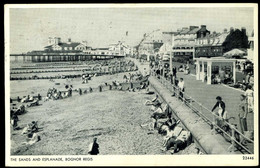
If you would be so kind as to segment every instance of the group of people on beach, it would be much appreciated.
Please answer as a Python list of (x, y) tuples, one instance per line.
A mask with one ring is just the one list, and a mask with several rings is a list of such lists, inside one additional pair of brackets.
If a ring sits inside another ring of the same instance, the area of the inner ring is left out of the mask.
[[(41, 98), (41, 97), (38, 93), (38, 96), (34, 97), (29, 95), (22, 98), (20, 99), (18, 96), (16, 100), (11, 99), (11, 106), (10, 113), (11, 125), (14, 131), (19, 129), (18, 125), (18, 121), (19, 121), (18, 115), (21, 115), (25, 113), (26, 112), (25, 108), (28, 107), (38, 106), (39, 105), (39, 101)], [(16, 101), (17, 103), (13, 102)]]
[(73, 96), (72, 95), (72, 90), (73, 86), (71, 85), (65, 85), (65, 87), (66, 91), (60, 91), (53, 87), (54, 88), (49, 88), (47, 92), (47, 96), (45, 100), (43, 101), (51, 100), (49, 99), (54, 100), (63, 99), (69, 97)]
[[(13, 131), (16, 131), (22, 129), (19, 125), (18, 127), (18, 122), (19, 120), (18, 115), (21, 115), (25, 113), (26, 111), (25, 107), (29, 107), (39, 105), (39, 94), (37, 98), (32, 97), (34, 96), (27, 95), (29, 96), (24, 96), (24, 98), (20, 99), (18, 97), (17, 102), (18, 103), (22, 103), (18, 106), (18, 109), (16, 106), (16, 102), (14, 105), (14, 103), (12, 104), (13, 106), (10, 111), (11, 127), (12, 125)], [(40, 140), (40, 136), (37, 133), (39, 130), (37, 123), (37, 121), (32, 121), (32, 122), (26, 125), (23, 129), (21, 134), (23, 135), (26, 134), (26, 141), (21, 144), (27, 145), (31, 145), (39, 141)], [(31, 104), (25, 106), (25, 103), (30, 103), (31, 101)], [(36, 102), (36, 105), (32, 105), (32, 103), (35, 104)]]
[(151, 110), (152, 112), (151, 117), (152, 121), (144, 124), (139, 125), (143, 128), (147, 126), (150, 134), (151, 132), (156, 130), (163, 136), (162, 151), (166, 151), (170, 150), (171, 154), (178, 152), (178, 151), (183, 149), (189, 145), (192, 141), (190, 132), (182, 128), (181, 123), (180, 125), (180, 120), (176, 120), (173, 116), (172, 118), (172, 113), (169, 108), (167, 104), (163, 105), (163, 103), (159, 100), (159, 96), (156, 94), (155, 98), (151, 100), (147, 100), (144, 105), (151, 106)]
[(144, 76), (139, 72), (135, 72), (131, 73), (128, 73), (128, 76), (126, 73), (123, 77), (123, 81), (127, 83), (132, 82), (134, 82), (139, 80), (139, 81), (143, 79)]

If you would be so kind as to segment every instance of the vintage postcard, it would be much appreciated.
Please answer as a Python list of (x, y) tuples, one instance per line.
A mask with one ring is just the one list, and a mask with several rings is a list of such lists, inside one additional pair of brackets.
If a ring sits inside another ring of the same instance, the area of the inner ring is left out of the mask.
[(255, 166), (259, 164), (258, 133), (258, 5), (253, 3), (213, 4), (154, 4), (5, 4), (4, 9), (5, 43), (5, 139), (6, 166), (199, 166)]

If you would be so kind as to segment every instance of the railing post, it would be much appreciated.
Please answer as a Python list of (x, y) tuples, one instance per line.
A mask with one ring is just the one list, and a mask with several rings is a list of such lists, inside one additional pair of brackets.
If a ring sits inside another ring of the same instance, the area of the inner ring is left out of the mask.
[(213, 119), (211, 127), (211, 134), (215, 134), (215, 127), (216, 121), (215, 123), (216, 119), (216, 118), (214, 114), (211, 115), (213, 115)]
[(235, 129), (233, 125), (230, 126), (230, 127), (232, 131), (231, 143), (232, 143), (230, 147), (227, 149), (232, 153), (236, 152), (235, 151)]
[(200, 105), (200, 112), (202, 112), (202, 104), (198, 104)]
[(130, 89), (133, 89), (133, 83), (131, 81), (130, 85)]
[(177, 91), (177, 98), (179, 101), (180, 97), (180, 90), (179, 92), (180, 89), (178, 87), (176, 93)]

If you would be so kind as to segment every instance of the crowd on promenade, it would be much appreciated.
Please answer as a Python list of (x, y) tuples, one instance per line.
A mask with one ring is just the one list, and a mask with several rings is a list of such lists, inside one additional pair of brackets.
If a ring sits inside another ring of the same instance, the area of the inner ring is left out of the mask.
[[(250, 139), (253, 139), (253, 130), (248, 128), (247, 118), (248, 114), (253, 112), (254, 103), (253, 96), (254, 91), (253, 90), (253, 85), (250, 81), (250, 77), (253, 79), (252, 74), (248, 73), (246, 78), (247, 80), (246, 86), (246, 90), (240, 97), (240, 104), (236, 107), (238, 112), (236, 116), (229, 116), (229, 114), (225, 107), (225, 104), (221, 97), (219, 96), (216, 97), (217, 102), (214, 105), (211, 111), (217, 116), (214, 121), (219, 127), (224, 128), (228, 125), (224, 123), (229, 122), (229, 119), (234, 118), (238, 118), (239, 122), (239, 127), (237, 127), (240, 132)], [(177, 97), (182, 101), (191, 101), (193, 100), (189, 100), (189, 96), (185, 94), (185, 83), (183, 78), (178, 78), (177, 75), (178, 72), (184, 72), (184, 74), (189, 74), (189, 70), (188, 65), (179, 67), (179, 68), (175, 67), (174, 66), (172, 70), (170, 70), (169, 66), (162, 65), (155, 66), (151, 63), (151, 70), (155, 77), (159, 79), (162, 78), (167, 81), (172, 85), (172, 89), (171, 94), (173, 90), (173, 92), (172, 96), (176, 96)], [(216, 113), (215, 109), (218, 109)]]

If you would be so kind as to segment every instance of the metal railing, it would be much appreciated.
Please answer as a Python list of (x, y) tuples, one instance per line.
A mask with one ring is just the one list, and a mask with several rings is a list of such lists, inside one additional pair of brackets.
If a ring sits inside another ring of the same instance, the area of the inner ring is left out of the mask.
[[(186, 93), (182, 92), (182, 96), (179, 95), (180, 91), (178, 87), (173, 85), (170, 81), (164, 78), (163, 76), (159, 75), (159, 79), (157, 74), (151, 70), (151, 75), (153, 76), (165, 87), (173, 94), (175, 94), (178, 100), (180, 100), (198, 115), (208, 124), (212, 127), (212, 132), (219, 129), (223, 136), (227, 136), (230, 140), (231, 144), (228, 149), (229, 152), (230, 150), (233, 154), (238, 146), (240, 147), (250, 154), (254, 153), (244, 145), (243, 146), (242, 141), (246, 141), (245, 140), (254, 144), (254, 141), (247, 137), (236, 128), (235, 125), (231, 124), (228, 122), (220, 119), (220, 117), (214, 113), (213, 113), (206, 107), (199, 102), (194, 99)], [(217, 120), (223, 122), (223, 125), (225, 125), (229, 127), (229, 133), (216, 123)], [(237, 135), (239, 135), (240, 139), (241, 140), (236, 139)]]

